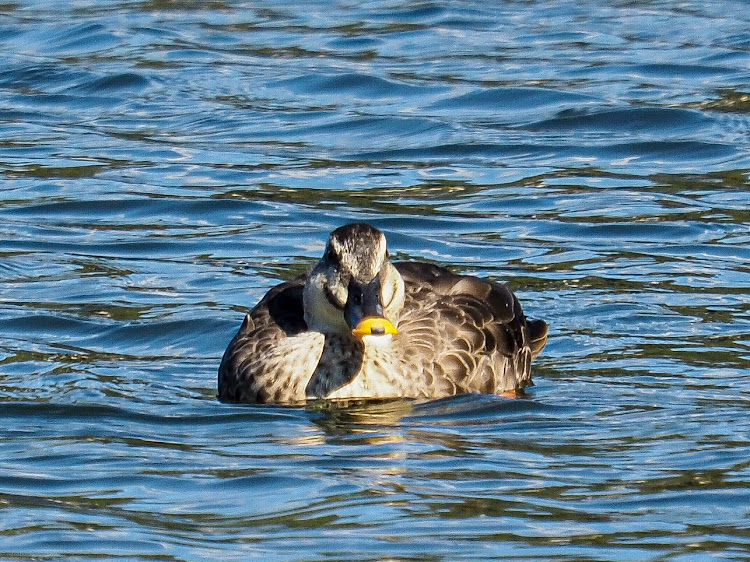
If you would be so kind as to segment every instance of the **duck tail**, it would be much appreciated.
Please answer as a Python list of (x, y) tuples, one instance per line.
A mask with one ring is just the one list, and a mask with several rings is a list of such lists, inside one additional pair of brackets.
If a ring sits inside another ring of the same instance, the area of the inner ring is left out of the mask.
[(529, 345), (533, 358), (537, 357), (544, 347), (547, 341), (548, 329), (547, 323), (542, 320), (527, 320), (527, 327), (529, 338)]

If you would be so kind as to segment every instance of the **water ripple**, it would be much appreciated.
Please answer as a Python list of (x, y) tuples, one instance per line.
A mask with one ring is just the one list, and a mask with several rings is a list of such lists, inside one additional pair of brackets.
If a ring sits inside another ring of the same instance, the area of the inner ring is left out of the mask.
[[(0, 558), (243, 560), (499, 559), (652, 560), (744, 559), (750, 551), (746, 520), (750, 475), (747, 409), (750, 362), (750, 280), (748, 16), (732, 2), (625, 4), (546, 2), (489, 6), (472, 3), (283, 4), (78, 2), (71, 6), (24, 0), (0, 6), (0, 282), (0, 503), (3, 515)], [(223, 405), (216, 401), (216, 371), (222, 352), (247, 311), (271, 285), (308, 270), (323, 250), (326, 233), (347, 220), (366, 220), (386, 230), (396, 259), (423, 259), (511, 284), (530, 315), (550, 322), (550, 343), (535, 364), (534, 385), (525, 399), (467, 395), (429, 402), (313, 403), (304, 408)]]

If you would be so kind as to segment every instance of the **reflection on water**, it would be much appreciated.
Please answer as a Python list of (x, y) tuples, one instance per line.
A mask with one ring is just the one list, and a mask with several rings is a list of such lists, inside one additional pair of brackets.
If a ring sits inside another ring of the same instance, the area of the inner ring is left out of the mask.
[[(26, 0), (0, 6), (0, 344), (0, 557), (4, 559), (405, 559), (737, 560), (748, 558), (750, 310), (748, 84), (750, 21), (736, 3), (572, 3), (561, 2), (346, 4), (83, 2), (61, 6)], [(423, 259), (511, 283), (529, 314), (550, 322), (550, 342), (535, 366), (535, 386), (525, 399), (470, 396), (427, 402), (312, 403), (303, 407), (230, 406), (216, 402), (216, 371), (220, 356), (248, 308), (279, 280), (305, 272), (321, 253), (328, 231), (350, 220), (367, 220), (386, 231), (395, 259)]]

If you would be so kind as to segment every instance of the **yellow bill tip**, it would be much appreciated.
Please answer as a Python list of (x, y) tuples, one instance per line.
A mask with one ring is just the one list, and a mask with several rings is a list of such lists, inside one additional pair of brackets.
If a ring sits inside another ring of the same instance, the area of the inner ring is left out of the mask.
[(368, 335), (377, 335), (395, 334), (399, 331), (397, 329), (388, 319), (381, 317), (366, 317), (352, 330), (353, 335), (361, 338)]

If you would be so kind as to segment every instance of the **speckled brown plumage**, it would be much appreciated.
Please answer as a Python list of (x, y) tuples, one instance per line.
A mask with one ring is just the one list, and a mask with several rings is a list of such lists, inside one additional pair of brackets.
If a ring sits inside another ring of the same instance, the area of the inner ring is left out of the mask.
[(516, 296), (503, 284), (467, 276), (456, 275), (441, 267), (420, 262), (402, 262), (393, 264), (403, 280), (403, 305), (396, 320), (398, 333), (376, 345), (345, 332), (325, 333), (309, 330), (305, 320), (303, 292), (305, 276), (283, 283), (272, 289), (248, 315), (224, 354), (218, 376), (220, 400), (232, 402), (294, 403), (313, 398), (379, 398), (396, 397), (435, 398), (470, 392), (501, 393), (520, 390), (531, 384), (531, 361), (544, 347), (547, 337), (546, 322), (526, 320)]

